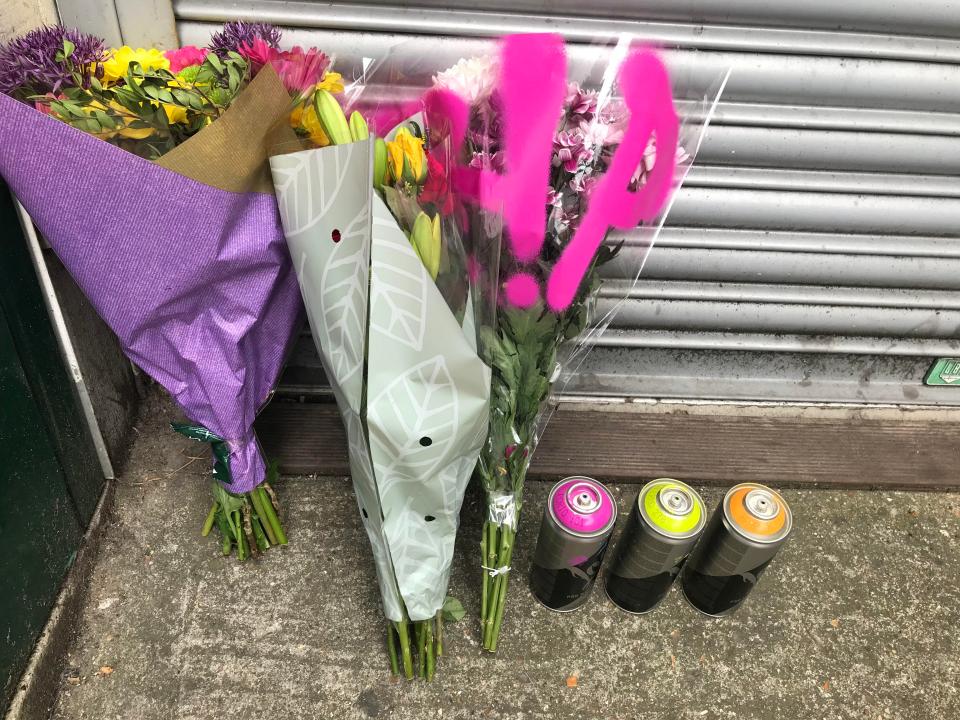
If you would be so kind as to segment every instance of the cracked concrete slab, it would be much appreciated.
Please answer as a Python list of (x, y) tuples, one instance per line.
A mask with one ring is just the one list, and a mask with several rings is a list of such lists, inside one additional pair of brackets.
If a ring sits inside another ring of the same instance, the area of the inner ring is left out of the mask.
[[(548, 483), (529, 484), (500, 649), (495, 658), (479, 651), (476, 617), (479, 600), (477, 557), (481, 503), (476, 492), (467, 495), (450, 590), (467, 607), (467, 618), (447, 629), (446, 653), (433, 684), (390, 679), (371, 556), (347, 478), (289, 477), (278, 483), (291, 545), (245, 565), (219, 555), (217, 541), (197, 537), (209, 502), (206, 449), (167, 430), (165, 423), (178, 415), (169, 402), (156, 396), (147, 401), (129, 464), (117, 487), (114, 514), (107, 528), (54, 712), (56, 720), (310, 718), (643, 718), (651, 720), (960, 718), (960, 564), (960, 496), (951, 493), (786, 490), (795, 514), (795, 536), (762, 578), (758, 589), (739, 613), (721, 620), (705, 618), (685, 604), (676, 589), (651, 615), (636, 617), (618, 611), (598, 589), (582, 611), (554, 615), (533, 601), (525, 583)], [(636, 494), (636, 484), (613, 486), (623, 511)], [(721, 498), (720, 487), (702, 490), (711, 507)]]

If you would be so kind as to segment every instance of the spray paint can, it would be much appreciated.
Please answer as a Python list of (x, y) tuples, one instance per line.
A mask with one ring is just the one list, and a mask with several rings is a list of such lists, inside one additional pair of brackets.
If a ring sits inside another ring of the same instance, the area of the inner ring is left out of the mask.
[(792, 513), (780, 494), (762, 485), (751, 483), (742, 483), (729, 490), (711, 519), (700, 541), (682, 570), (681, 577), (681, 590), (690, 604), (707, 615), (720, 616), (730, 613), (739, 607), (755, 586), (761, 574), (787, 539), (792, 529)]
[(537, 543), (530, 579), (531, 591), (536, 599), (550, 609), (562, 612), (572, 611), (584, 604), (589, 596), (601, 565), (617, 517), (617, 506), (610, 493), (602, 484), (588, 477), (576, 476), (563, 479), (554, 486), (549, 495)]
[(703, 502), (698, 493), (686, 484), (669, 478), (661, 478), (648, 483), (641, 489), (633, 506), (625, 528), (615, 547), (612, 560), (606, 571), (605, 590), (611, 601), (626, 612), (641, 614), (651, 611), (666, 595), (706, 524), (706, 514)]

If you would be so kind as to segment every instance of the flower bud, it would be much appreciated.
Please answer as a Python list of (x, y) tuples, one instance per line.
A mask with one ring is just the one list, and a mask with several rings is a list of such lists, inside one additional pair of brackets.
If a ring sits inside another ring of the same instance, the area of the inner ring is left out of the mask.
[(352, 138), (354, 142), (365, 140), (369, 137), (369, 132), (367, 124), (362, 115), (357, 111), (353, 111), (349, 120), (349, 127)]
[(439, 266), (439, 246), (434, 240), (434, 224), (426, 213), (421, 211), (415, 219), (410, 239), (415, 251), (432, 279), (436, 279)]
[(376, 137), (374, 145), (374, 155), (373, 186), (378, 192), (387, 181), (387, 146), (383, 139)]
[(329, 92), (325, 90), (317, 90), (314, 96), (314, 105), (317, 116), (326, 135), (334, 145), (347, 144), (352, 142), (352, 136), (345, 116), (336, 98)]

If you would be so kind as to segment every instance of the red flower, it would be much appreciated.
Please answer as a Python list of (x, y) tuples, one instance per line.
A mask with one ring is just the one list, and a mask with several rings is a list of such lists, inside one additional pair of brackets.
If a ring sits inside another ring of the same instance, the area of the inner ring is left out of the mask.
[(454, 197), (451, 189), (446, 167), (431, 154), (427, 154), (427, 178), (419, 196), (420, 201), (434, 203), (442, 215), (450, 215), (455, 209)]
[(311, 48), (305, 51), (298, 46), (288, 51), (280, 51), (272, 47), (261, 38), (257, 37), (249, 44), (240, 44), (239, 53), (250, 62), (252, 72), (255, 73), (268, 63), (275, 69), (289, 92), (294, 95), (306, 94), (321, 80), (330, 63), (329, 57), (315, 48)]

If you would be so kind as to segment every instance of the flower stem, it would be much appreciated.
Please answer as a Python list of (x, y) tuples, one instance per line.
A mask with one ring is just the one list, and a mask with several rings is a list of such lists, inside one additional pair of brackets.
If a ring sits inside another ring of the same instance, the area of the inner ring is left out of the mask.
[(255, 541), (257, 546), (260, 551), (268, 550), (271, 545), (261, 521), (255, 514), (252, 519), (252, 528)]
[(260, 496), (267, 501), (262, 503), (266, 516), (267, 521), (269, 522), (279, 544), (284, 546), (288, 542), (276, 512), (274, 505), (272, 489), (268, 487), (264, 488), (257, 489), (264, 493), (269, 493), (269, 497)]
[(410, 645), (409, 626), (409, 622), (405, 619), (393, 623), (397, 631), (401, 649), (402, 662), (404, 671), (404, 676), (408, 679), (413, 679), (414, 675), (412, 657)]
[[(487, 571), (483, 571), (482, 576), (481, 599), (481, 617), (484, 622), (486, 618), (488, 610), (488, 596), (489, 576)], [(481, 557), (484, 561), (480, 564), (485, 564), (485, 560), (487, 556), (487, 543), (488, 527), (489, 523), (485, 522), (483, 527), (481, 541)]]
[(387, 643), (392, 675), (396, 676), (399, 675), (399, 666), (394, 625), (391, 621), (388, 621), (387, 626)]
[(443, 653), (443, 611), (441, 610), (437, 612), (435, 621), (436, 625), (436, 653), (437, 657), (441, 657)]
[(427, 674), (427, 666), (425, 653), (426, 647), (426, 633), (423, 621), (416, 621), (415, 624), (416, 631), (419, 672), (421, 678), (425, 678)]
[(212, 529), (217, 515), (218, 503), (214, 501), (202, 527), (201, 536), (205, 537), (208, 536)]
[[(483, 579), (484, 585), (487, 589), (487, 599), (482, 612), (482, 620), (481, 635), (485, 648), (489, 627), (489, 623), (495, 611), (494, 606), (498, 584), (498, 576), (491, 577), (488, 570), (483, 570)], [(496, 562), (498, 554), (498, 527), (493, 523), (487, 520), (484, 525), (484, 533), (488, 535), (482, 565), (491, 568), (497, 567)]]
[(423, 624), (425, 640), (425, 651), (426, 655), (425, 660), (426, 669), (425, 676), (427, 681), (433, 680), (435, 669), (435, 658), (434, 635), (432, 628), (432, 620), (425, 620)]
[[(498, 595), (498, 603), (492, 631), (490, 644), (487, 648), (491, 653), (496, 651), (505, 608), (505, 600), (509, 577), (509, 573), (505, 573), (497, 577), (501, 582), (500, 591)], [(512, 554), (514, 535), (513, 531), (508, 529), (504, 528), (503, 538), (501, 550), (501, 563), (500, 567), (509, 566), (512, 560)]]
[[(491, 652), (496, 652), (497, 644), (505, 606), (505, 599), (508, 583), (509, 571), (497, 574), (494, 579), (492, 597), (484, 621), (485, 629), (483, 641), (483, 648)], [(489, 567), (502, 568), (509, 567), (512, 557), (513, 541), (516, 534), (508, 527), (504, 526), (499, 529), (499, 544), (494, 561), (490, 563)]]
[[(254, 509), (262, 525), (270, 544), (275, 545), (279, 544), (278, 539), (271, 524), (268, 519), (264, 505), (264, 495), (262, 489), (259, 487), (250, 492), (250, 498)], [(267, 505), (270, 501), (267, 497)]]

